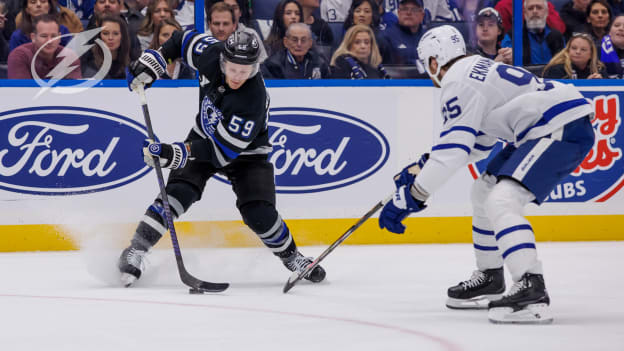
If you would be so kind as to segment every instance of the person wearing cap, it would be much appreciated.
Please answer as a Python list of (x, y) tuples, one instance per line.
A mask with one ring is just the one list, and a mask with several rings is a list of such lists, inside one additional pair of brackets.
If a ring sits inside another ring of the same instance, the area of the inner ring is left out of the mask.
[[(121, 283), (129, 287), (141, 276), (145, 268), (145, 256), (167, 231), (168, 221), (181, 217), (203, 194), (207, 181), (218, 173), (228, 179), (236, 196), (236, 205), (245, 223), (290, 271), (302, 272), (312, 262), (312, 258), (302, 256), (288, 227), (276, 209), (276, 193), (273, 164), (267, 158), (272, 149), (269, 139), (269, 99), (259, 66), (260, 43), (254, 35), (244, 32), (235, 32), (222, 42), (209, 35), (192, 31), (177, 31), (157, 50), (147, 50), (129, 66), (127, 80), (132, 90), (148, 87), (165, 72), (167, 62), (182, 58), (184, 62), (200, 74), (199, 110), (195, 117), (195, 122), (183, 142), (167, 143), (146, 139), (143, 150), (144, 160), (148, 166), (155, 167), (156, 163), (171, 170), (165, 189), (172, 214), (165, 217), (165, 205), (160, 195), (148, 207), (128, 246), (121, 254), (118, 263)], [(321, 282), (325, 277), (325, 270), (318, 265), (304, 278), (313, 282)], [(225, 206), (227, 201), (213, 196), (205, 196)]]
[(487, 7), (480, 10), (475, 18), (475, 44), (471, 51), (477, 54), (495, 60), (493, 61), (502, 62), (508, 64), (512, 64), (512, 49), (509, 47), (501, 47), (500, 43), (502, 38), (506, 36), (503, 32), (502, 23), (501, 19), (497, 11), (491, 7)]
[(390, 60), (389, 64), (406, 65), (419, 65), (418, 61), (417, 46), (425, 30), (423, 23), (425, 16), (424, 6), (422, 0), (402, 0), (399, 2), (398, 15), (398, 23), (392, 26), (388, 26), (382, 33), (389, 45), (391, 54)]

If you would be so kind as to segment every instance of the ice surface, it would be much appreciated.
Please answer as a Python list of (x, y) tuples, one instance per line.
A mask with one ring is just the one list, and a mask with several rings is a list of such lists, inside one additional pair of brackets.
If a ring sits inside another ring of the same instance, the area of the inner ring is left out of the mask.
[[(280, 291), (291, 273), (265, 248), (227, 249), (182, 249), (188, 270), (200, 279), (231, 282), (231, 286), (225, 293), (193, 295), (179, 282), (172, 250), (155, 250), (151, 257), (151, 267), (134, 288), (117, 286), (115, 264), (121, 248), (93, 245), (77, 252), (0, 253), (0, 350), (28, 350), (149, 350), (343, 350), (465, 350), (486, 351), (581, 350), (624, 351), (624, 242), (586, 242), (581, 243), (538, 243), (539, 254), (544, 264), (546, 282), (551, 298), (555, 324), (538, 326), (496, 325), (487, 322), (487, 311), (458, 311), (444, 307), (447, 287), (468, 278), (474, 267), (472, 248), (467, 244), (437, 245), (341, 246), (322, 262), (328, 273), (327, 283), (315, 284), (300, 282), (286, 295)], [(302, 253), (311, 256), (319, 255), (326, 247), (302, 247)]]

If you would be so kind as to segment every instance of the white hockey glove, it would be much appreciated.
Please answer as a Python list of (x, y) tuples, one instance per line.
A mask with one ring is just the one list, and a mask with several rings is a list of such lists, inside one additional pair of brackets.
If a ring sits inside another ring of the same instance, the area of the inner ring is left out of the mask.
[(168, 144), (155, 142), (147, 138), (144, 142), (143, 152), (144, 162), (151, 167), (155, 167), (154, 158), (158, 159), (161, 167), (173, 169), (184, 168), (189, 157), (185, 143), (179, 143)]
[(144, 51), (142, 55), (126, 69), (126, 77), (129, 89), (132, 91), (142, 84), (145, 88), (149, 88), (153, 82), (157, 80), (165, 72), (166, 66), (166, 61), (159, 51), (149, 49)]

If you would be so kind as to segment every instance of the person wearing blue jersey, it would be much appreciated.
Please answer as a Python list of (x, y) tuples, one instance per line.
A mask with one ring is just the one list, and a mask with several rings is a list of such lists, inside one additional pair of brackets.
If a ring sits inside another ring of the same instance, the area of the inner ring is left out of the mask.
[[(545, 286), (541, 261), (538, 259), (533, 228), (523, 214), (523, 207), (531, 202), (541, 204), (555, 186), (581, 163), (594, 144), (594, 133), (591, 123), (593, 108), (573, 85), (544, 81), (523, 69), (478, 56), (467, 56), (463, 37), (455, 28), (445, 25), (426, 32), (418, 46), (419, 56), (435, 86), (441, 87), (440, 99), (443, 122), (442, 130), (420, 172), (412, 172), (410, 166), (405, 168), (396, 181), (398, 188), (392, 200), (385, 205), (379, 218), (380, 227), (401, 234), (405, 229), (402, 220), (412, 213), (423, 210), (427, 200), (459, 169), (488, 156), (497, 141), (503, 140), (508, 144), (490, 160), (485, 171), (472, 185), (471, 198), (473, 209), (472, 230), (477, 269), (469, 279), (449, 288), (447, 306), (451, 308), (488, 308), (489, 321), (496, 323), (550, 323), (553, 319), (549, 306), (550, 299)], [(505, 296), (503, 265), (510, 271), (514, 284)]]
[[(174, 219), (183, 215), (195, 201), (199, 201), (203, 194), (206, 182), (218, 172), (227, 177), (237, 198), (236, 205), (245, 223), (289, 270), (300, 272), (312, 263), (312, 258), (303, 256), (299, 251), (289, 228), (276, 209), (276, 200), (273, 165), (268, 161), (268, 154), (273, 150), (269, 140), (269, 99), (259, 66), (260, 43), (253, 34), (242, 32), (233, 32), (223, 43), (211, 36), (193, 31), (175, 31), (159, 50), (146, 50), (139, 59), (131, 64), (127, 72), (129, 87), (133, 90), (140, 85), (148, 87), (166, 72), (166, 64), (179, 58), (199, 73), (199, 108), (194, 124), (183, 142), (165, 143), (148, 140), (143, 150), (145, 163), (153, 167), (156, 158), (161, 167), (171, 169), (165, 189)], [(159, 195), (149, 207), (138, 225), (130, 244), (121, 254), (118, 264), (123, 285), (130, 286), (141, 276), (145, 268), (145, 256), (167, 231), (167, 222), (164, 213), (163, 202)], [(313, 282), (321, 282), (325, 277), (325, 271), (318, 265), (305, 278)]]

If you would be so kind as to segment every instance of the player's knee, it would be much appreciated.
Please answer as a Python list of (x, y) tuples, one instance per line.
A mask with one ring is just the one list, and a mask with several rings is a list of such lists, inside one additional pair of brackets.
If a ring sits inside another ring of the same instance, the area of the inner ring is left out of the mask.
[[(200, 191), (194, 186), (185, 182), (175, 182), (167, 185), (166, 190), (168, 197), (170, 207), (175, 217), (179, 217), (189, 209), (192, 204), (200, 199)], [(160, 201), (160, 195), (157, 201)]]
[(481, 207), (485, 202), (492, 189), (496, 183), (496, 178), (495, 176), (484, 173), (474, 182), (471, 188), (471, 196), (470, 196), (473, 207)]
[(534, 195), (516, 181), (508, 179), (502, 179), (499, 183), (494, 186), (485, 200), (485, 208), (489, 218), (494, 220), (507, 213), (512, 213), (522, 215), (524, 206), (534, 199)]
[(271, 230), (272, 227), (275, 226), (278, 220), (282, 222), (275, 208), (271, 203), (264, 201), (253, 201), (240, 206), (239, 209), (244, 222), (256, 233), (265, 233)]

